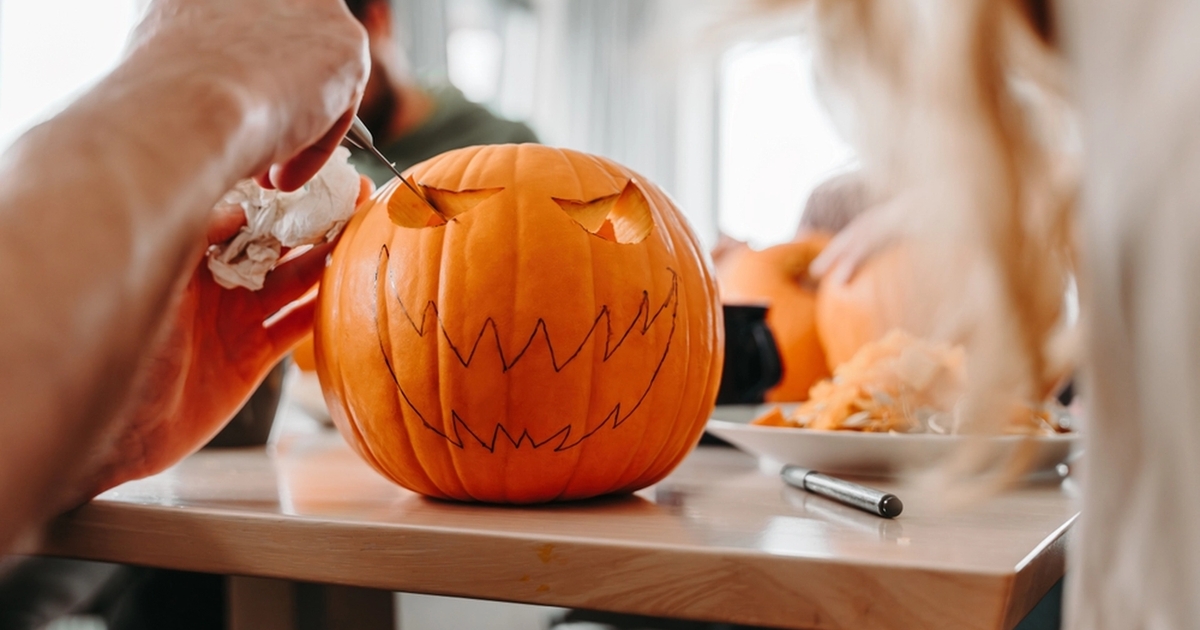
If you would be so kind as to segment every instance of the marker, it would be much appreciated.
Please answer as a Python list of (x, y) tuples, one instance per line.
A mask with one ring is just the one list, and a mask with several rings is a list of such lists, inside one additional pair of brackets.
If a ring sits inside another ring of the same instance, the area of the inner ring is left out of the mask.
[(843, 504), (889, 519), (900, 515), (903, 509), (903, 504), (897, 496), (811, 470), (787, 464), (783, 469), (781, 475), (785, 482), (790, 485), (831, 499)]

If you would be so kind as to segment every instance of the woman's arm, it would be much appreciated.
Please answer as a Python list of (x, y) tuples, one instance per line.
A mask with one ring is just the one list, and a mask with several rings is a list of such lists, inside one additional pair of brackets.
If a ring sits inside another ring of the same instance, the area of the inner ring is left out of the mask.
[(344, 131), (361, 90), (365, 69), (364, 36), (340, 0), (159, 0), (136, 32), (127, 57), (117, 70), (60, 115), (24, 135), (0, 160), (0, 515), (0, 551), (78, 496), (79, 485), (92, 478), (129, 412), (135, 378), (148, 354), (160, 347), (202, 246), (212, 204), (238, 179), (269, 170), (278, 186), (293, 189), (317, 170)]

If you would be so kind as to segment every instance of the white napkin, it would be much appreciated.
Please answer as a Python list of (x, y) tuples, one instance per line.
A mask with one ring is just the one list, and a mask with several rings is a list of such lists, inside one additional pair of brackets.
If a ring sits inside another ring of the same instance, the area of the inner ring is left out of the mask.
[(230, 241), (210, 247), (207, 253), (208, 265), (217, 283), (226, 288), (243, 287), (253, 290), (261, 290), (266, 275), (280, 258), (282, 249), (323, 242), (337, 235), (353, 213), (359, 190), (359, 177), (356, 169), (347, 162), (351, 152), (340, 146), (315, 176), (300, 189), (290, 192), (264, 189), (251, 179), (241, 181), (218, 202), (217, 208), (239, 206), (246, 215), (247, 223)]

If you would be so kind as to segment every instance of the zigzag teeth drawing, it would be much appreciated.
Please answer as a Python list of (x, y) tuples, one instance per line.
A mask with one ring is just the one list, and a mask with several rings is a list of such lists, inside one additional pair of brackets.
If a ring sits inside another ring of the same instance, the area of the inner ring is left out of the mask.
[(535, 450), (558, 441), (553, 451), (563, 451), (577, 446), (606, 428), (617, 429), (642, 405), (669, 355), (676, 328), (679, 302), (678, 274), (671, 268), (672, 286), (666, 298), (653, 314), (648, 291), (644, 291), (639, 309), (630, 323), (614, 342), (610, 310), (606, 304), (601, 308), (584, 338), (566, 360), (559, 365), (547, 323), (539, 318), (525, 343), (510, 361), (506, 359), (495, 322), (490, 316), (485, 321), (465, 357), (446, 331), (435, 301), (426, 303), (419, 325), (401, 300), (394, 298), (408, 323), (421, 338), (428, 334), (429, 314), (431, 310), (444, 338), (463, 367), (470, 367), (481, 342), (490, 327), (505, 373), (518, 363), (536, 339), (540, 330), (549, 351), (554, 370), (559, 372), (572, 362), (583, 350), (599, 327), (601, 320), (605, 322), (605, 347), (603, 360), (607, 362), (642, 321), (639, 333), (644, 336), (654, 325), (660, 316), (670, 308), (670, 328), (664, 348), (645, 388), (625, 414), (621, 414), (622, 402), (617, 402), (600, 423), (572, 441), (573, 425), (569, 423), (539, 439), (524, 430), (516, 437), (500, 422), (495, 422), (487, 440), (454, 410), (450, 410), (451, 425), (448, 431), (432, 425), (412, 401), (399, 382), (391, 362), (389, 349), (390, 337), (385, 319), (379, 316), (385, 312), (387, 303), (394, 301), (387, 296), (391, 276), (388, 267), (390, 252), (385, 244), (381, 249), (379, 263), (374, 280), (377, 297), (376, 324), (383, 359), (402, 399), (409, 410), (419, 418), (424, 427), (461, 449), (475, 444), (494, 454), (501, 436), (516, 450), (527, 444)]
[[(540, 332), (549, 350), (553, 366), (556, 372), (566, 368), (584, 349), (603, 321), (605, 338), (604, 361), (608, 360), (624, 343), (630, 334), (636, 329), (643, 336), (652, 328), (662, 313), (678, 301), (678, 277), (676, 271), (667, 268), (672, 277), (672, 286), (664, 300), (651, 316), (652, 305), (648, 291), (643, 291), (639, 308), (632, 320), (615, 341), (612, 325), (612, 315), (607, 305), (602, 306), (587, 333), (569, 356), (560, 364), (547, 324), (543, 319), (539, 318), (525, 342), (509, 361), (506, 356), (495, 321), (490, 316), (485, 320), (466, 354), (446, 330), (437, 305), (433, 300), (429, 300), (421, 311), (419, 324), (414, 318), (408, 307), (396, 296), (395, 301), (406, 320), (418, 336), (423, 337), (428, 334), (431, 321), (437, 322), (437, 326), (457, 360), (465, 367), (470, 367), (482, 341), (490, 330), (505, 372), (513, 368), (523, 357), (537, 338)], [(390, 260), (390, 253), (385, 244), (381, 251), (381, 260)], [(391, 285), (390, 269), (387, 283)], [(639, 329), (638, 324), (639, 320), (643, 322)]]
[(571, 425), (566, 425), (553, 434), (539, 441), (529, 434), (527, 430), (522, 430), (520, 436), (514, 439), (511, 433), (500, 423), (496, 422), (490, 441), (482, 439), (457, 413), (452, 411), (454, 439), (449, 440), (461, 448), (463, 447), (460, 429), (465, 431), (483, 448), (494, 453), (498, 440), (502, 435), (513, 448), (519, 449), (523, 443), (528, 442), (531, 448), (538, 449), (560, 436), (559, 445), (555, 450), (562, 450), (561, 446), (566, 442), (572, 430)]

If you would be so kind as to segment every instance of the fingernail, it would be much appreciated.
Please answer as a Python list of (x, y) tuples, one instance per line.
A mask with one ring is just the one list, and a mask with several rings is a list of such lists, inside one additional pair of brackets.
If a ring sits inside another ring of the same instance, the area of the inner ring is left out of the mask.
[(270, 171), (255, 175), (254, 178), (257, 184), (262, 188), (270, 190), (276, 188), (270, 178)]

